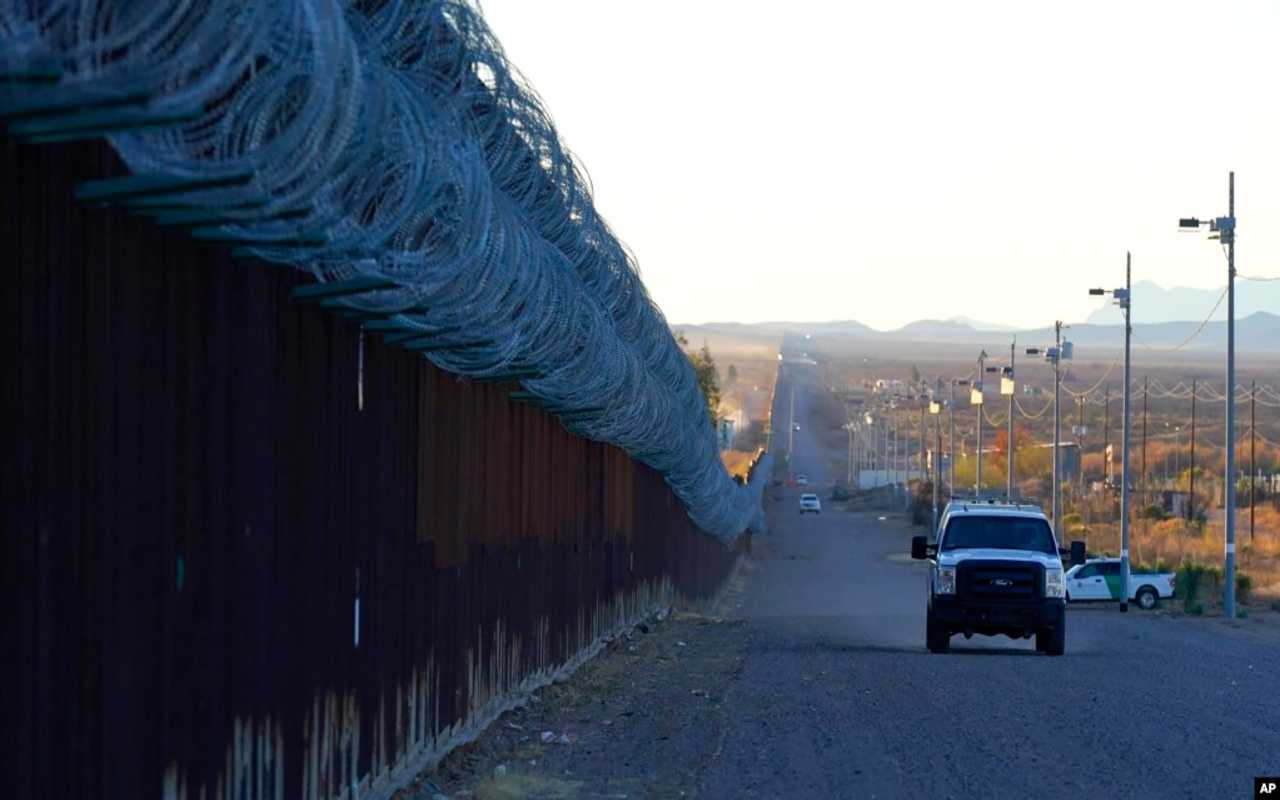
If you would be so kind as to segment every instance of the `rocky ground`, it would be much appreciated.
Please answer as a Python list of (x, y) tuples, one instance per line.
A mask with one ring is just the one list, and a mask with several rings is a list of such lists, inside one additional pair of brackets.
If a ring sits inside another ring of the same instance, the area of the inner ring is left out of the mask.
[(437, 800), (441, 798), (624, 798), (696, 796), (705, 766), (718, 758), (730, 722), (725, 690), (737, 682), (747, 641), (745, 622), (716, 615), (732, 607), (740, 597), (746, 573), (741, 570), (715, 608), (700, 611), (678, 610), (657, 617), (610, 643), (606, 650), (566, 680), (538, 692), (527, 705), (502, 716), (479, 740), (450, 754), (440, 766), (397, 795), (397, 800)]

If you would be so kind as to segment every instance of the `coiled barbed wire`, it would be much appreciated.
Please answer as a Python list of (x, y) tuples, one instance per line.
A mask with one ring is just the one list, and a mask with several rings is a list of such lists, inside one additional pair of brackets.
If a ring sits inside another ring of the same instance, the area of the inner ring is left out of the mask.
[(189, 207), (220, 212), (213, 233), (241, 242), (241, 252), (311, 273), (321, 282), (376, 277), (385, 286), (341, 301), (347, 309), (382, 314), (404, 328), (437, 337), (439, 346), (425, 355), (445, 370), (478, 378), (520, 373), (525, 387), (580, 436), (611, 443), (662, 473), (699, 528), (726, 540), (763, 523), (760, 496), (770, 471), (766, 462), (749, 485), (739, 485), (725, 472), (692, 368), (640, 279), (632, 256), (596, 212), (588, 184), (538, 99), (511, 64), (475, 6), (462, 0), (428, 2), (307, 0), (192, 0), (137, 2), (119, 0), (0, 0), (0, 71), (52, 67), (58, 80), (28, 90), (72, 92), (88, 105), (133, 96), (158, 119), (177, 111), (184, 122), (112, 132), (107, 139), (133, 173), (174, 179), (249, 176), (217, 188), (194, 188), (173, 196)]

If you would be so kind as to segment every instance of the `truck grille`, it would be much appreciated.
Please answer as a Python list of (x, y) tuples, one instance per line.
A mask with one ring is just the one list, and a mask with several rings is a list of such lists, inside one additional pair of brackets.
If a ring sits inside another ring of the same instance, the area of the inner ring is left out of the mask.
[(962, 599), (982, 603), (1022, 603), (1040, 599), (1042, 595), (1043, 577), (1043, 567), (1034, 563), (976, 560), (966, 560), (959, 564), (957, 570), (957, 592)]

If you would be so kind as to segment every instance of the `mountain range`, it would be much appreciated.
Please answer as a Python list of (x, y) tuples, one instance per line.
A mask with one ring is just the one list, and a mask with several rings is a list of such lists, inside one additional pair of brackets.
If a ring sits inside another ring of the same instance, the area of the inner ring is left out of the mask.
[[(1200, 321), (1210, 316), (1210, 311), (1218, 304), (1211, 319), (1226, 320), (1226, 301), (1219, 303), (1226, 286), (1213, 289), (1200, 289), (1184, 287), (1165, 288), (1151, 281), (1139, 281), (1132, 286), (1132, 308), (1135, 323), (1158, 323), (1184, 321)], [(1236, 314), (1238, 321), (1259, 311), (1280, 315), (1280, 281), (1252, 281), (1236, 279)], [(1109, 299), (1086, 319), (1087, 323), (1105, 325), (1122, 323), (1122, 312)]]
[[(1166, 351), (1176, 348), (1191, 351), (1223, 350), (1226, 342), (1226, 302), (1220, 302), (1224, 289), (1165, 288), (1151, 281), (1140, 281), (1132, 286), (1135, 347)], [(1018, 340), (1032, 344), (1048, 343), (1053, 337), (1052, 328), (1024, 329), (957, 316), (945, 320), (921, 319), (894, 330), (881, 331), (855, 320), (811, 322), (713, 323), (674, 327), (691, 332), (701, 331), (750, 336), (775, 335), (787, 332), (814, 335), (834, 335), (879, 341), (993, 344), (997, 333), (1001, 339), (1016, 335)], [(1236, 281), (1236, 344), (1242, 352), (1280, 353), (1280, 281)], [(1102, 306), (1090, 314), (1084, 323), (1072, 324), (1064, 337), (1077, 344), (1093, 347), (1120, 347), (1123, 343), (1123, 317), (1109, 297)]]
[[(918, 320), (895, 330), (881, 331), (854, 320), (814, 322), (712, 323), (700, 325), (673, 326), (693, 338), (700, 331), (745, 336), (778, 335), (784, 333), (838, 336), (872, 341), (901, 342), (973, 343), (987, 346), (1014, 334), (1020, 342), (1036, 346), (1053, 340), (1052, 328), (987, 330), (977, 329), (970, 321), (946, 320)], [(1195, 321), (1169, 321), (1134, 325), (1134, 347), (1167, 351), (1176, 348), (1192, 351), (1223, 350), (1226, 342), (1226, 324), (1222, 321), (1203, 322)], [(1236, 319), (1236, 347), (1243, 352), (1280, 353), (1280, 314), (1258, 311)], [(1096, 324), (1088, 322), (1070, 325), (1063, 337), (1079, 346), (1117, 348), (1123, 345), (1123, 328), (1121, 324)]]

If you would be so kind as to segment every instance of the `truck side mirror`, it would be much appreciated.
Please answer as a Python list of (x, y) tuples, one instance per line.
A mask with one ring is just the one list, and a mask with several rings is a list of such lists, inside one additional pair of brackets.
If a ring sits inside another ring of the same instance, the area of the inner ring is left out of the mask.
[(913, 559), (922, 560), (927, 558), (927, 536), (913, 536), (911, 544), (911, 556)]
[(1076, 540), (1071, 543), (1070, 552), (1070, 560), (1072, 565), (1084, 563), (1086, 559), (1086, 547), (1083, 541)]

